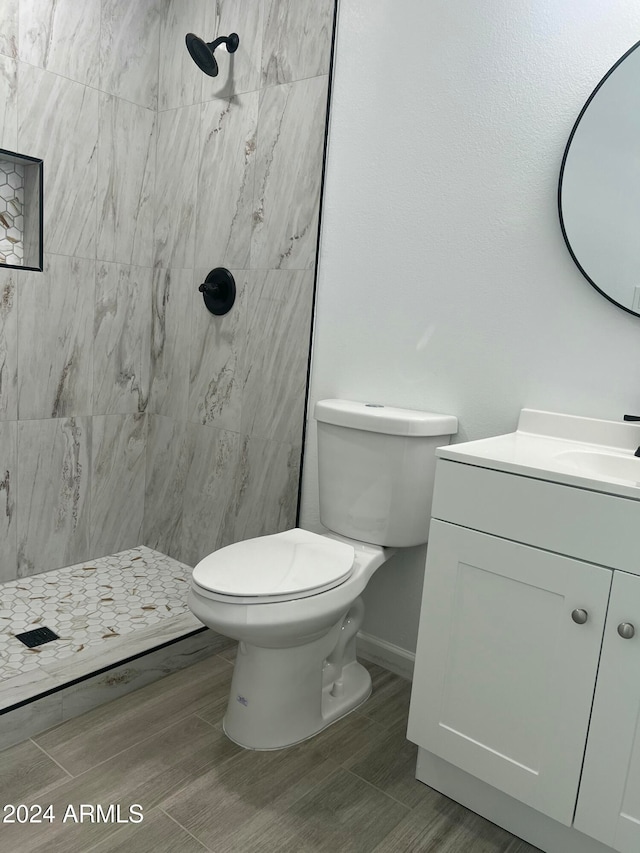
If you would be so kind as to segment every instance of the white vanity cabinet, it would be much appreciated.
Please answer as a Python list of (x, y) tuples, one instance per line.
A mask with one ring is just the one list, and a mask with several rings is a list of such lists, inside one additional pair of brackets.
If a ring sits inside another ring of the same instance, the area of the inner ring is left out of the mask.
[[(421, 622), (412, 694), (408, 738), (464, 770), (568, 826), (572, 821), (595, 683), (612, 572), (608, 570), (436, 520), (431, 526)], [(583, 625), (572, 620), (572, 610), (580, 620), (586, 614)]]
[(640, 577), (621, 572), (615, 572), (604, 635), (600, 665), (574, 824), (575, 828), (623, 853), (638, 853), (640, 847)]
[(599, 489), (591, 490), (560, 482), (494, 469), (454, 446), (438, 462), (407, 738), (420, 746), (417, 777), (550, 853), (574, 851), (636, 853), (640, 850), (640, 576), (640, 502)]

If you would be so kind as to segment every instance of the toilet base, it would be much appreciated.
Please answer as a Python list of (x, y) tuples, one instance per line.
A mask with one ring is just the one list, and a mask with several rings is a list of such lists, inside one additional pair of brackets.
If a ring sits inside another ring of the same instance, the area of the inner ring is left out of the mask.
[(223, 728), (227, 736), (242, 747), (255, 750), (273, 750), (292, 746), (313, 736), (360, 706), (371, 694), (371, 678), (367, 670), (353, 658), (346, 660), (337, 679), (329, 681), (323, 673), (323, 663), (339, 637), (342, 625), (338, 624), (325, 636), (304, 646), (285, 649), (268, 649), (241, 643), (238, 650), (227, 711), (223, 721)]
[(328, 705), (327, 710), (332, 712), (325, 717), (320, 728), (312, 730), (299, 739), (274, 746), (265, 746), (246, 743), (238, 740), (227, 729), (227, 714), (224, 718), (222, 726), (224, 732), (228, 738), (243, 748), (258, 751), (272, 751), (294, 746), (311, 738), (357, 709), (371, 696), (371, 679), (366, 669), (356, 662), (349, 666), (360, 670), (356, 673), (352, 668), (353, 681), (362, 682), (354, 687), (354, 692), (342, 697), (338, 700), (330, 695), (330, 688), (326, 688), (323, 692), (323, 708)]

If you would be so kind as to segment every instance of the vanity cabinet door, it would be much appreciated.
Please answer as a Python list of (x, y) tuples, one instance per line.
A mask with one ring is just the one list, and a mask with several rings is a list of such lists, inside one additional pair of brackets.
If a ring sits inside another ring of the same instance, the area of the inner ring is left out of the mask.
[[(583, 772), (574, 827), (623, 853), (637, 853), (640, 849), (640, 577), (621, 572), (615, 572), (606, 626)], [(619, 634), (618, 627), (626, 623), (634, 626), (634, 636), (626, 639)]]
[(443, 522), (432, 521), (430, 532), (409, 722), (408, 738), (423, 748), (566, 825), (572, 822), (590, 714), (612, 571)]

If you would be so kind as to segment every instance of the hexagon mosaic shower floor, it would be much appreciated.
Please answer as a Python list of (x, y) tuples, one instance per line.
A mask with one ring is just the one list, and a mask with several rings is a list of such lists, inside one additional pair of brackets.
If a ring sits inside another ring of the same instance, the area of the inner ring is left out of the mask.
[[(187, 589), (192, 568), (147, 547), (141, 546), (99, 559), (4, 583), (0, 587), (0, 681), (35, 668), (48, 661), (59, 661), (91, 647), (131, 633), (187, 611)], [(59, 635), (59, 639), (30, 650), (13, 635), (46, 626)]]

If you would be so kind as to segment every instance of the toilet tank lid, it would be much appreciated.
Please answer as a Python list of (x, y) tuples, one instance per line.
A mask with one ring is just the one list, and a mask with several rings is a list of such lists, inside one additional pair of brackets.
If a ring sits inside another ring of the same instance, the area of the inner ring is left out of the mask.
[(356, 402), (336, 399), (319, 400), (315, 405), (314, 416), (318, 421), (339, 426), (393, 435), (412, 436), (429, 436), (448, 435), (457, 433), (458, 422), (455, 416), (394, 407), (373, 403)]

